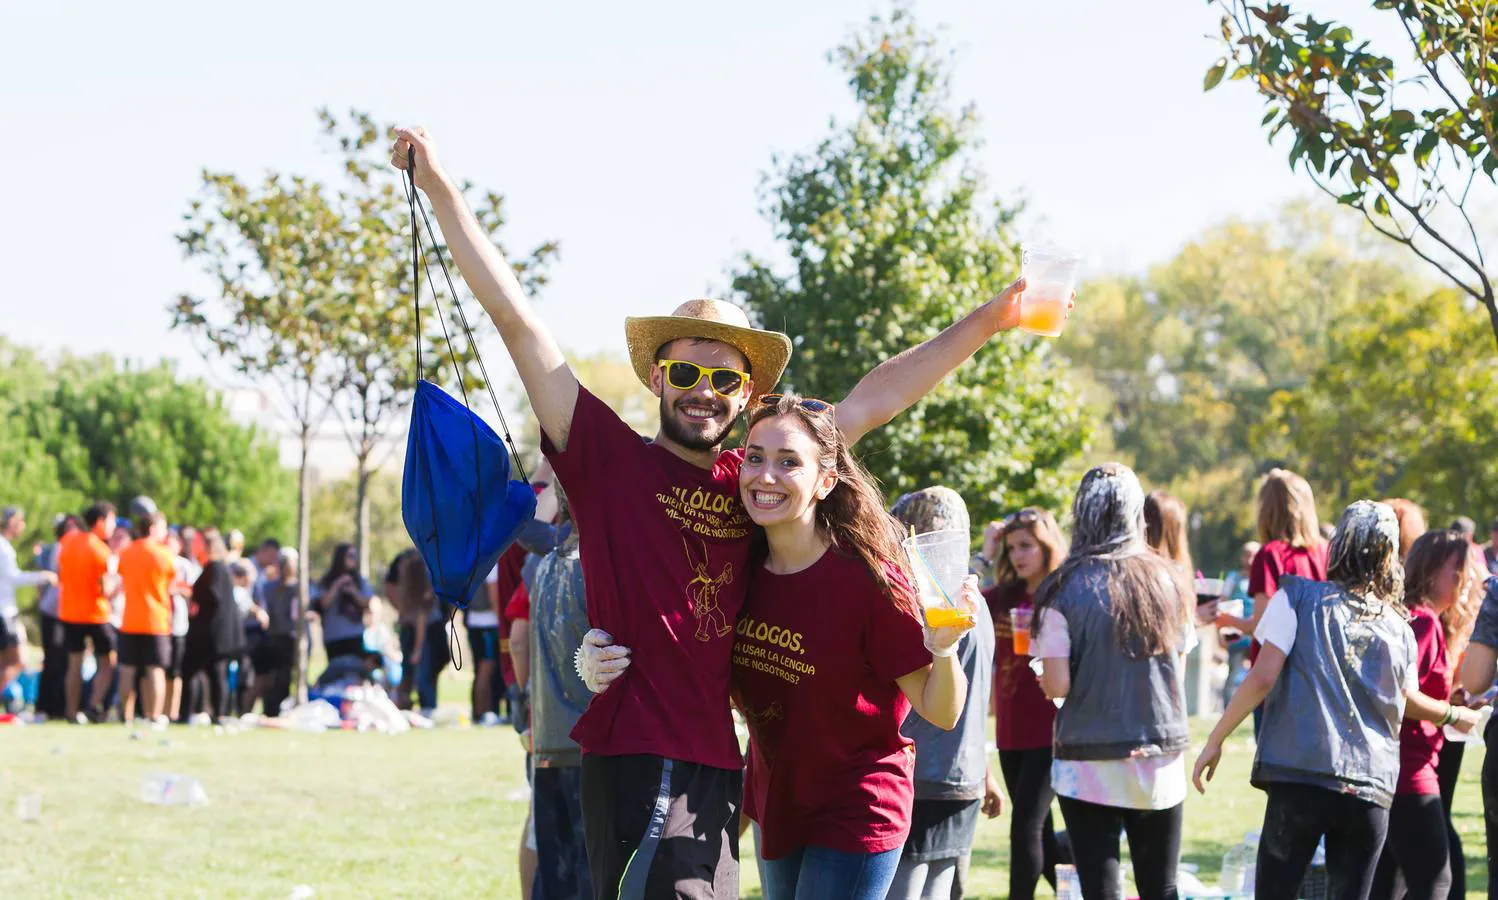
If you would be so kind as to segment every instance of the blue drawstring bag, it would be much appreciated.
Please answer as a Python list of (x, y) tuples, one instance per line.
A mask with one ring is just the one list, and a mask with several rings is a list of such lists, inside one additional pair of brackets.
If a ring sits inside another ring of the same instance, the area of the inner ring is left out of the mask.
[(528, 482), (511, 480), (511, 459), (504, 441), (482, 419), (430, 381), (418, 381), (411, 415), (402, 492), (402, 516), (407, 530), (427, 566), (436, 596), (458, 607), (466, 607), (501, 555), (513, 541), (521, 526), (535, 516), (536, 496)]
[[(435, 595), (455, 608), (465, 608), (522, 526), (534, 516), (536, 497), (514, 453), (514, 443), (441, 253), (436, 254), (454, 306), (504, 431), (504, 440), (470, 409), (463, 370), (459, 365), (436, 292), (433, 299), (463, 400), (462, 405), (423, 375), (420, 288), (423, 259), (418, 212), (434, 248), (438, 243), (414, 185), (415, 149), (405, 179), (411, 221), (413, 294), (416, 320), (416, 386), (408, 435), (402, 494), (402, 517), (408, 533), (426, 565)], [(512, 460), (520, 478), (511, 481)]]

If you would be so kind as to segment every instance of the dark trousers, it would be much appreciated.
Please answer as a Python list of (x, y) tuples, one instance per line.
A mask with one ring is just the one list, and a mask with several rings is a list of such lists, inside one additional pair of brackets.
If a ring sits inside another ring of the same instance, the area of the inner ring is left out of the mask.
[(1272, 783), (1267, 788), (1268, 797), (1256, 869), (1256, 897), (1265, 900), (1296, 900), (1319, 842), (1325, 837), (1328, 895), (1343, 900), (1365, 900), (1370, 896), (1376, 865), (1388, 828), (1390, 811), (1352, 795), (1304, 784)]
[(1054, 887), (1058, 851), (1051, 808), (1054, 797), (1050, 775), (1053, 751), (1048, 747), (1034, 749), (998, 751), (1000, 767), (1010, 801), (1010, 850), (1009, 895), (1012, 900), (1032, 900), (1039, 879), (1043, 877)]
[(1465, 868), (1466, 864), (1463, 845), (1452, 819), (1452, 810), (1454, 795), (1466, 749), (1466, 742), (1447, 740), (1443, 746), (1438, 759), (1437, 771), (1448, 838), (1451, 879), (1450, 898), (1462, 898), (1466, 896)]
[(1059, 801), (1066, 825), (1078, 877), (1085, 900), (1115, 900), (1119, 899), (1120, 830), (1127, 835), (1134, 878), (1141, 900), (1173, 900), (1177, 897), (1176, 878), (1182, 832), (1184, 803), (1162, 810), (1139, 810), (1099, 805), (1062, 796)]
[(295, 635), (272, 635), (264, 636), (256, 649), (252, 660), (257, 681), (261, 686), (263, 711), (266, 716), (273, 717), (278, 716), (283, 702), (290, 695), (295, 646)]
[(184, 701), (179, 714), (179, 721), (187, 722), (193, 713), (200, 708), (206, 691), (209, 702), (210, 714), (216, 724), (228, 715), (231, 697), (228, 685), (228, 670), (230, 658), (218, 658), (207, 660), (189, 660), (184, 664), (183, 681)]
[(1446, 831), (1445, 810), (1439, 794), (1400, 794), (1395, 797), (1390, 811), (1388, 831), (1376, 872), (1370, 897), (1392, 900), (1399, 896), (1412, 900), (1446, 900), (1451, 886), (1450, 845)]
[(44, 656), (38, 686), (37, 710), (46, 715), (48, 719), (61, 719), (65, 714), (65, 685), (68, 668), (68, 656), (65, 644), (65, 632), (61, 622), (57, 617), (41, 614), (41, 642)]
[(533, 771), (533, 813), (537, 844), (537, 869), (533, 900), (580, 900), (593, 896), (582, 815), (580, 766), (537, 767)]

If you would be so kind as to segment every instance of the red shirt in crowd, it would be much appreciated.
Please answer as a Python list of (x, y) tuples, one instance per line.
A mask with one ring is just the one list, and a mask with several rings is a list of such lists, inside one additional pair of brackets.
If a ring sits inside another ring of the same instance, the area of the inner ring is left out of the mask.
[(505, 619), (511, 622), (530, 619), (530, 611), (531, 605), (528, 590), (522, 581), (514, 589), (504, 611)]
[(753, 576), (734, 648), (734, 688), (752, 733), (744, 799), (746, 813), (761, 825), (764, 857), (775, 860), (809, 844), (845, 852), (877, 853), (902, 846), (908, 834), (914, 795), (914, 746), (899, 730), (911, 707), (895, 680), (932, 663), (920, 623), (884, 596), (862, 560), (830, 550), (812, 567), (791, 575), (777, 575), (760, 568)]
[(1031, 656), (1019, 656), (1014, 653), (1009, 612), (1014, 609), (1033, 609), (1033, 597), (1020, 581), (1005, 585), (998, 585), (984, 592), (995, 627), (994, 693), (996, 712), (996, 747), (1001, 750), (1021, 750), (1049, 748), (1052, 743), (1056, 707), (1044, 694), (1034, 673), (1029, 666)]
[[(1279, 581), (1286, 575), (1294, 575), (1315, 581), (1327, 581), (1328, 545), (1321, 542), (1310, 547), (1296, 547), (1281, 538), (1265, 543), (1251, 561), (1247, 591), (1249, 597), (1256, 598), (1262, 595), (1271, 599), (1279, 589)], [(1256, 661), (1260, 645), (1255, 639), (1250, 646), (1249, 660)]]
[(511, 546), (498, 560), (497, 567), (494, 603), (499, 625), (499, 662), (503, 681), (507, 686), (515, 684), (515, 675), (509, 647), (509, 632), (512, 621), (507, 613), (506, 605), (521, 582), (521, 575), (527, 552), (518, 543)]
[[(1395, 794), (1439, 794), (1440, 788), (1437, 773), (1438, 755), (1445, 742), (1443, 730), (1432, 722), (1416, 721), (1406, 718), (1402, 723), (1400, 735), (1400, 769)], [(1452, 675), (1444, 630), (1438, 618), (1429, 606), (1418, 606), (1411, 609), (1410, 625), (1415, 635), (1417, 650), (1417, 668), (1420, 691), (1426, 696), (1443, 701), (1451, 695)]]
[(695, 466), (661, 446), (646, 442), (585, 388), (579, 392), (565, 451), (559, 453), (546, 437), (542, 446), (566, 492), (580, 536), (581, 563), (588, 588), (588, 620), (633, 650), (631, 667), (605, 692), (594, 697), (571, 734), (585, 752), (601, 755), (647, 754), (734, 770), (743, 765), (730, 714), (729, 686), (734, 627), (747, 590), (750, 523), (737, 494), (743, 450), (720, 453), (711, 471)]

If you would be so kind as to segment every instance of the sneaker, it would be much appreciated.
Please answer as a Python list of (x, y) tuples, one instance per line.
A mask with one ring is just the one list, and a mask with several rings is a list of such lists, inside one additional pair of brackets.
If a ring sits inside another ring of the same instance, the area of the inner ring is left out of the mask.
[(213, 724), (213, 719), (209, 714), (201, 712), (190, 717), (189, 724), (193, 726), (207, 726)]
[(164, 732), (169, 729), (170, 722), (169, 718), (165, 715), (160, 715), (152, 723), (151, 727), (154, 732)]
[(501, 724), (501, 720), (497, 713), (491, 711), (487, 711), (479, 718), (478, 725), (481, 727), (493, 727)]

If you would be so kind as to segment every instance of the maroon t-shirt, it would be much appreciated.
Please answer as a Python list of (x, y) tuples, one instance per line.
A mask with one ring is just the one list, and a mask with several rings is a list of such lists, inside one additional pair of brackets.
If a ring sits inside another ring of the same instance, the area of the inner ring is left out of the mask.
[(764, 857), (776, 860), (806, 845), (841, 851), (876, 853), (902, 846), (908, 834), (914, 795), (914, 746), (899, 730), (911, 707), (895, 680), (932, 663), (920, 623), (885, 597), (862, 560), (830, 550), (809, 569), (790, 575), (775, 575), (761, 568), (754, 573), (734, 649), (734, 689), (749, 726), (751, 738), (744, 799), (746, 813), (761, 825)]
[[(1251, 561), (1247, 594), (1254, 599), (1261, 594), (1271, 599), (1278, 590), (1279, 581), (1286, 575), (1294, 575), (1314, 581), (1327, 581), (1327, 560), (1328, 546), (1322, 542), (1308, 548), (1293, 546), (1283, 539), (1276, 539), (1263, 545)], [(1256, 640), (1251, 643), (1249, 661), (1256, 661), (1260, 645)]]
[(1001, 750), (1022, 750), (1051, 747), (1056, 708), (1044, 695), (1037, 678), (1029, 666), (1031, 657), (1014, 655), (1009, 613), (1014, 609), (1033, 609), (1033, 598), (1021, 582), (992, 587), (984, 593), (996, 631), (994, 670), (995, 674), (994, 693), (996, 709), (996, 747)]
[(590, 624), (611, 633), (617, 643), (632, 649), (632, 666), (606, 691), (595, 696), (571, 734), (585, 752), (604, 756), (646, 754), (734, 770), (743, 765), (730, 714), (729, 687), (734, 625), (743, 604), (748, 578), (749, 521), (737, 494), (743, 450), (722, 452), (711, 470), (702, 469), (643, 439), (591, 393), (580, 389), (565, 452), (560, 452), (544, 437), (542, 446), (564, 488), (579, 534)]
[[(1400, 737), (1400, 769), (1395, 794), (1438, 794), (1440, 789), (1437, 773), (1438, 755), (1445, 742), (1443, 730), (1434, 723), (1407, 719), (1402, 722)], [(1410, 625), (1415, 635), (1417, 650), (1416, 658), (1420, 692), (1434, 699), (1443, 701), (1451, 695), (1451, 670), (1444, 631), (1438, 618), (1429, 606), (1418, 606), (1411, 609)]]

